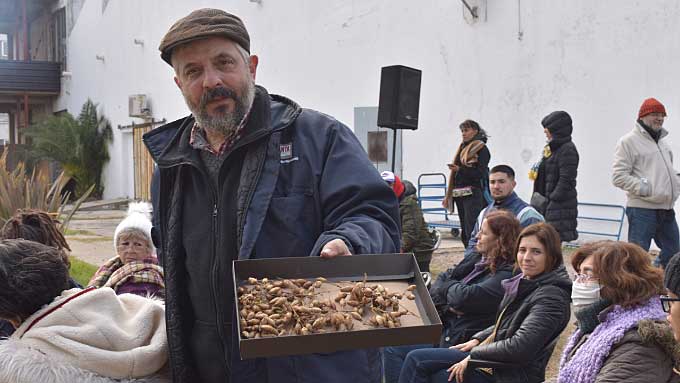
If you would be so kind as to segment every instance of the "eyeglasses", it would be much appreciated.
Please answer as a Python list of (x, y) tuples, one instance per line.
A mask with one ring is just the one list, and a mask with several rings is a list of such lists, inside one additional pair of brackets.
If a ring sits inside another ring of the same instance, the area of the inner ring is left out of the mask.
[(589, 282), (596, 281), (599, 279), (593, 275), (589, 274), (575, 274), (573, 278), (574, 281), (581, 282)]
[(669, 313), (671, 309), (671, 302), (676, 302), (680, 301), (680, 298), (673, 298), (666, 295), (663, 295), (659, 297), (662, 305), (662, 308), (664, 312)]

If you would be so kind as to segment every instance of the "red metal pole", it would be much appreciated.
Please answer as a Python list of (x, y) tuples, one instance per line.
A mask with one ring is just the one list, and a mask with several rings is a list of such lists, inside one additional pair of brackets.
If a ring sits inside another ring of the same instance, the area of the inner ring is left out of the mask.
[(27, 13), (27, 0), (22, 0), (22, 17), (23, 39), (23, 56), (24, 54), (23, 61), (30, 61), (30, 58), (28, 44), (28, 36)]

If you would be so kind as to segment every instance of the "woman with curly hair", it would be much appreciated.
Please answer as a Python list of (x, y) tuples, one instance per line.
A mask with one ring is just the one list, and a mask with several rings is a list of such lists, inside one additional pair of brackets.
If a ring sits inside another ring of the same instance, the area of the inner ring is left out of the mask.
[[(471, 340), (447, 348), (414, 350), (408, 354), (399, 378), (399, 383), (449, 382), (466, 383), (539, 383), (545, 380), (545, 369), (558, 337), (566, 326), (570, 317), (569, 299), (571, 291), (571, 283), (563, 263), (559, 234), (550, 224), (538, 223), (526, 227), (520, 234), (516, 244), (517, 264), (522, 273), (501, 282), (504, 295), (498, 308), (495, 324), (471, 336)], [(473, 363), (483, 363), (492, 368), (476, 368)]]
[(636, 245), (622, 242), (602, 241), (596, 245), (582, 248), (572, 256), (572, 265), (578, 273), (575, 278), (573, 294), (580, 302), (576, 309), (577, 329), (563, 351), (557, 383), (632, 382), (677, 382), (679, 377), (672, 371), (679, 357), (669, 326), (662, 320), (666, 317), (659, 296), (664, 292), (662, 271), (652, 266), (649, 254)]
[[(478, 234), (477, 250), (454, 267), (439, 275), (432, 287), (430, 293), (440, 315), (444, 327), (439, 346), (444, 348), (467, 341), (474, 334), (493, 324), (494, 316), (504, 294), (501, 281), (512, 276), (515, 262), (514, 245), (520, 230), (519, 220), (510, 212), (505, 210), (497, 210), (489, 213), (482, 222), (481, 228)], [(409, 351), (420, 348), (432, 347), (432, 345), (385, 347), (385, 373), (386, 383), (396, 382), (405, 358)]]

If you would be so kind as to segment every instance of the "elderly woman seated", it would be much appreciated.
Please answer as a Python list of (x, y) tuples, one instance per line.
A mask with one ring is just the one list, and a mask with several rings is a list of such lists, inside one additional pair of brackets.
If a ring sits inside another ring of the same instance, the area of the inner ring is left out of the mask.
[(631, 382), (676, 382), (678, 378), (672, 370), (677, 356), (667, 323), (662, 320), (666, 317), (659, 296), (663, 291), (661, 270), (652, 266), (649, 254), (636, 245), (622, 242), (603, 241), (580, 248), (572, 257), (572, 265), (578, 273), (574, 283), (572, 297), (575, 305), (578, 329), (571, 337), (563, 351), (557, 383)]
[(114, 233), (114, 245), (117, 255), (101, 265), (88, 284), (88, 286), (101, 287), (110, 287), (118, 294), (129, 293), (144, 296), (152, 296), (163, 299), (165, 290), (163, 269), (159, 266), (151, 236), (150, 204), (141, 202), (130, 204), (127, 217), (120, 222)]
[(68, 269), (58, 249), (30, 241), (20, 240), (0, 240), (0, 317), (12, 323), (17, 328), (12, 336), (0, 341), (0, 382), (39, 382), (43, 383), (74, 382), (112, 382), (124, 379), (131, 381), (167, 381), (159, 372), (167, 362), (167, 342), (163, 305), (157, 301), (130, 294), (118, 296), (109, 288), (68, 289)]

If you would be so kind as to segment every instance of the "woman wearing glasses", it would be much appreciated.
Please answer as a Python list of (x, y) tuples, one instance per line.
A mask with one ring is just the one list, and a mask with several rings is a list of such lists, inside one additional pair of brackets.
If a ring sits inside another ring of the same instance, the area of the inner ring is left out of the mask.
[(658, 295), (663, 291), (661, 270), (652, 266), (649, 255), (637, 245), (611, 241), (602, 241), (581, 247), (572, 257), (572, 265), (577, 272), (573, 286), (572, 294), (578, 328), (570, 338), (563, 352), (557, 383), (643, 382), (675, 382), (677, 378), (673, 372), (674, 360), (674, 341), (669, 337), (668, 326), (662, 321), (666, 317)]

